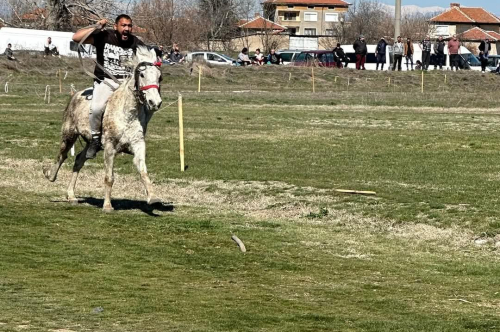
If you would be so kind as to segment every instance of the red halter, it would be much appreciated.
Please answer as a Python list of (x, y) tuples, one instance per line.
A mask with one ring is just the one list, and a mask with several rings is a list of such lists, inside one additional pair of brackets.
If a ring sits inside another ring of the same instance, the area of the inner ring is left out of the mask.
[(146, 85), (148, 86), (144, 86), (139, 89), (142, 91), (143, 91), (153, 88), (155, 88), (159, 90), (159, 86), (157, 85)]

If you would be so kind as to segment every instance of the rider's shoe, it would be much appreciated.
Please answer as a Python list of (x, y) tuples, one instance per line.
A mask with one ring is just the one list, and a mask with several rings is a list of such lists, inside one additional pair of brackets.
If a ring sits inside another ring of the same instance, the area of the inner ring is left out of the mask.
[(86, 153), (86, 158), (89, 159), (94, 159), (96, 156), (97, 152), (98, 152), (102, 149), (100, 140), (100, 136), (94, 136), (93, 135), (92, 140)]

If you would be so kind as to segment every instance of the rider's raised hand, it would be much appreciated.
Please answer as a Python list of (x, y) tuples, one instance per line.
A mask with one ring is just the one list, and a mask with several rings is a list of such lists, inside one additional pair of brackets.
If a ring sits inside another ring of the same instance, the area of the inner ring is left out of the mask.
[(101, 29), (104, 29), (105, 27), (108, 22), (108, 20), (106, 19), (102, 19), (98, 21), (97, 24), (101, 25)]

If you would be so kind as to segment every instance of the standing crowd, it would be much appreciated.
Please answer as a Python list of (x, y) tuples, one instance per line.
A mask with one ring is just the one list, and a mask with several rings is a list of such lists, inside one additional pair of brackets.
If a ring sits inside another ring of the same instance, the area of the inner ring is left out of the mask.
[[(394, 58), (392, 70), (402, 71), (403, 56), (405, 58), (407, 70), (421, 69), (426, 71), (429, 69), (432, 51), (432, 43), (429, 34), (418, 44), (422, 54), (421, 59), (414, 62), (414, 56), (415, 52), (413, 40), (408, 37), (404, 43), (402, 37), (398, 36), (396, 41), (393, 45), (393, 50)], [(459, 70), (461, 53), (460, 46), (460, 42), (455, 34), (451, 39), (446, 43), (441, 35), (434, 43), (434, 52), (436, 59), (434, 69), (438, 68), (442, 70), (445, 63), (445, 47), (448, 45), (447, 54), (450, 58), (450, 64), (452, 69)], [(365, 37), (361, 35), (353, 44), (354, 51), (356, 56), (356, 70), (365, 70), (366, 57), (368, 52)], [(376, 70), (384, 70), (384, 66), (386, 62), (386, 56), (388, 44), (383, 36), (378, 43), (375, 50), (376, 62)], [(483, 49), (479, 56), (487, 59), (488, 53), (491, 48), (488, 39), (481, 44)], [(333, 51), (335, 55), (338, 52), (339, 44)], [(481, 70), (485, 71), (485, 65)], [(340, 55), (335, 56), (340, 57)]]

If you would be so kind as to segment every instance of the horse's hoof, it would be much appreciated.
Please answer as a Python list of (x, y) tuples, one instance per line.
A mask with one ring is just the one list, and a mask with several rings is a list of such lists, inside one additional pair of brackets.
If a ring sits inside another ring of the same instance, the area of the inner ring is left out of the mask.
[(114, 211), (114, 208), (110, 206), (108, 207), (103, 207), (103, 212), (108, 213), (110, 213)]
[(72, 205), (78, 205), (79, 201), (77, 198), (68, 198), (68, 202)]
[(49, 167), (44, 167), (42, 170), (45, 177), (51, 182), (55, 182), (56, 178), (55, 176), (51, 176), (51, 168)]
[(148, 205), (153, 206), (153, 205), (162, 204), (162, 200), (158, 198), (152, 198), (148, 201)]

